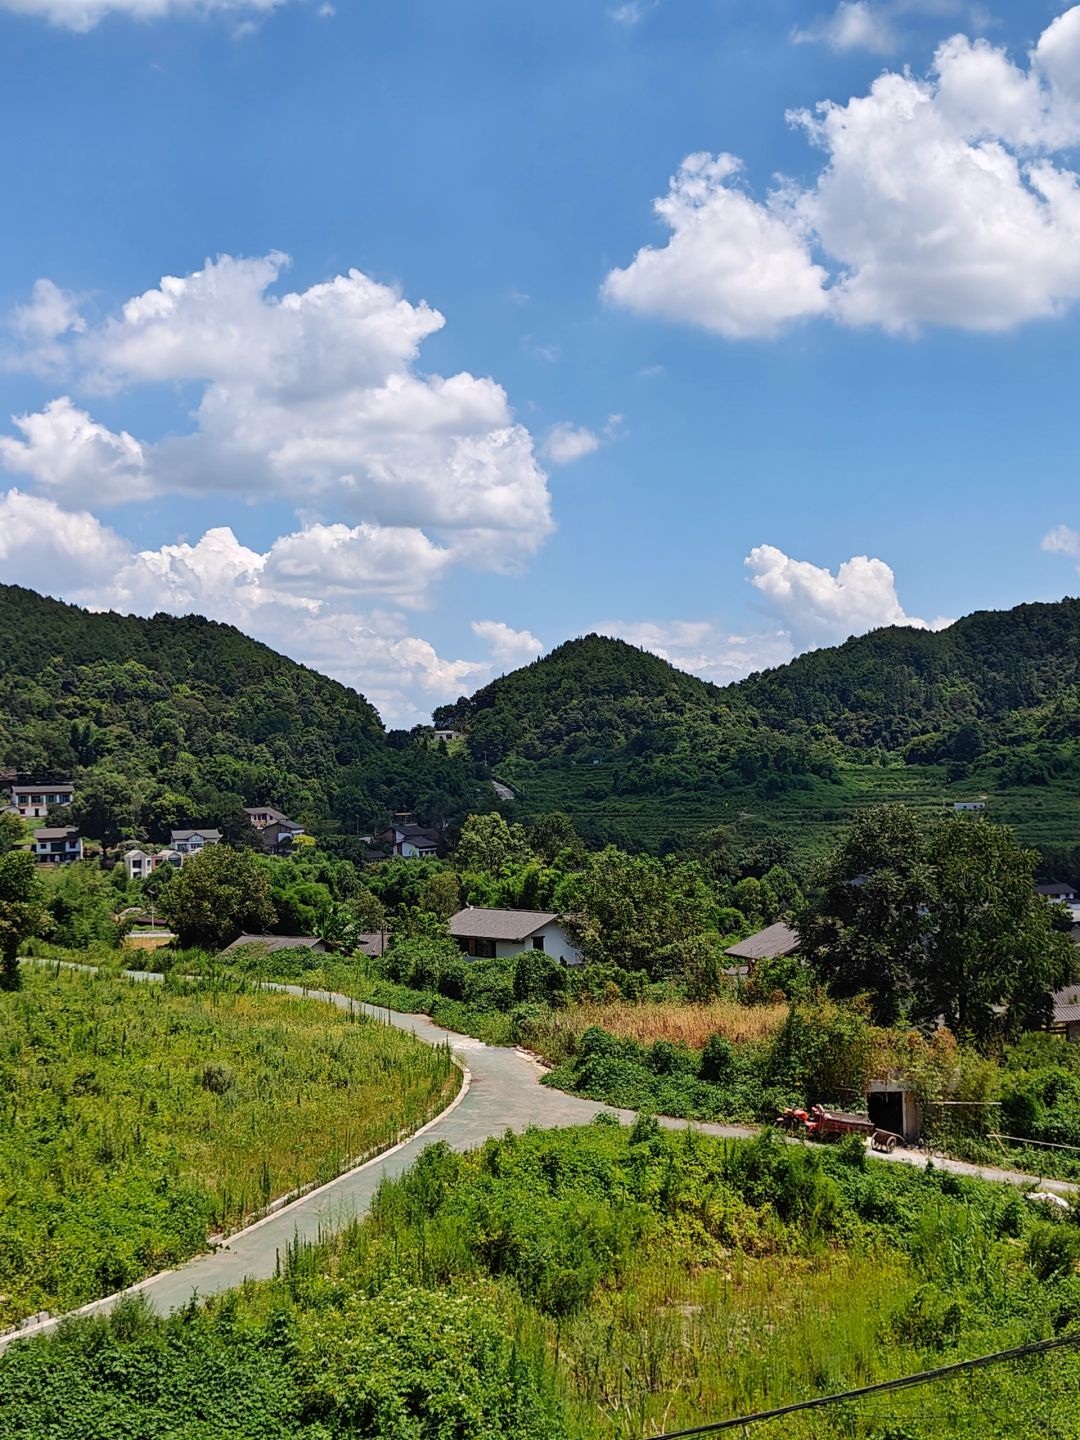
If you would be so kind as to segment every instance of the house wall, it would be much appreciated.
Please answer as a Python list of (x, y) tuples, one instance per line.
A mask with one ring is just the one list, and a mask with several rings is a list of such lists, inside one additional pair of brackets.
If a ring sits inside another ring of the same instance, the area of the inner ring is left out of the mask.
[[(582, 963), (582, 956), (558, 921), (551, 921), (536, 933), (537, 937), (544, 937), (544, 952), (568, 966), (576, 966)], [(496, 958), (509, 958), (534, 948), (531, 935), (527, 940), (514, 942), (510, 941), (496, 941)]]

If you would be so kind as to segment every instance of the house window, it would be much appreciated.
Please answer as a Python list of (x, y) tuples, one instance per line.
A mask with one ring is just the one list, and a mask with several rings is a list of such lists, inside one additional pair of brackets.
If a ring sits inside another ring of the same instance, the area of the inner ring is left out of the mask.
[(475, 958), (495, 958), (496, 954), (495, 940), (486, 938), (474, 937), (469, 940), (469, 954)]
[(544, 951), (545, 947), (545, 940), (543, 936), (534, 936), (532, 940), (532, 948), (537, 951)]

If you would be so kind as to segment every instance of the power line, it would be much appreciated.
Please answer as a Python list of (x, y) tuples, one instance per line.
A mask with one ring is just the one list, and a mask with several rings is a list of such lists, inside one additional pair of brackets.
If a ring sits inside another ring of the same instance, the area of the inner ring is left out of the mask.
[(691, 1437), (713, 1434), (849, 1400), (911, 1388), (954, 1374), (1059, 1349), (1080, 1346), (1080, 1331), (1065, 1337), (1033, 1343), (910, 1375), (826, 1396), (822, 1396), (773, 1409), (649, 1437), (649, 1440), (686, 1440)]

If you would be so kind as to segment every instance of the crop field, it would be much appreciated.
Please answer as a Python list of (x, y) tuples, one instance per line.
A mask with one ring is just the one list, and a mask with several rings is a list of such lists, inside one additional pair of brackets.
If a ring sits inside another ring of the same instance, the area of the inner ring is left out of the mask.
[(990, 818), (1015, 827), (1022, 842), (1032, 847), (1076, 844), (1076, 793), (1069, 782), (986, 791), (975, 779), (950, 785), (943, 766), (841, 765), (837, 783), (812, 778), (805, 789), (790, 789), (769, 800), (754, 791), (727, 790), (717, 795), (703, 795), (691, 790), (649, 794), (613, 794), (618, 768), (607, 762), (552, 771), (518, 762), (499, 774), (516, 790), (518, 810), (525, 818), (560, 809), (570, 813), (583, 832), (656, 852), (666, 841), (684, 842), (713, 828), (728, 827), (737, 843), (780, 838), (789, 843), (796, 861), (810, 867), (838, 838), (859, 810), (883, 804), (902, 803), (918, 811), (935, 811), (956, 800), (985, 797)]
[(144, 984), (114, 976), (24, 967), (25, 989), (0, 996), (0, 1329), (38, 1311), (70, 1309), (204, 1250), (209, 1235), (235, 1230), (275, 1199), (301, 1186), (331, 1179), (356, 1160), (419, 1125), (449, 1101), (458, 1081), (448, 1055), (395, 1030), (316, 1002), (246, 991), (235, 982)]
[[(589, 1027), (599, 1027), (611, 1034), (632, 1039), (645, 1046), (660, 1041), (702, 1050), (712, 1037), (718, 1035), (735, 1045), (768, 1041), (781, 1029), (789, 1012), (788, 1004), (752, 1006), (720, 1000), (704, 1004), (669, 1002), (649, 1002), (634, 1004), (622, 1002), (576, 1004), (552, 1013), (546, 1023), (552, 1033), (562, 1029), (570, 1036), (579, 1036)], [(567, 1046), (558, 1044), (553, 1033), (554, 1050), (559, 1054), (566, 1053)]]
[[(722, 1142), (641, 1122), (508, 1136), (464, 1157), (436, 1144), (400, 1179), (383, 1183), (369, 1217), (332, 1240), (291, 1252), (280, 1276), (161, 1322), (136, 1308), (13, 1348), (0, 1358), (0, 1405), (12, 1440), (83, 1440), (87, 1434), (137, 1434), (141, 1440), (331, 1440), (358, 1435), (477, 1440), (631, 1440), (806, 1399), (1077, 1331), (1079, 1233), (1074, 1221), (1045, 1219), (1010, 1188), (868, 1160), (860, 1146), (818, 1152), (769, 1140)], [(765, 1440), (1011, 1440), (1020, 1434), (1075, 1440), (1080, 1351), (1064, 1350), (894, 1395), (852, 1402), (745, 1431)]]

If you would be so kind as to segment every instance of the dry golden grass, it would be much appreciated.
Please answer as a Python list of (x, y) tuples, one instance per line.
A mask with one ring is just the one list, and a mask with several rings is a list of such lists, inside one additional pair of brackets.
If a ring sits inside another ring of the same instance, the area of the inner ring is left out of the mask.
[(754, 1006), (745, 1006), (733, 1001), (716, 1001), (706, 1004), (651, 1003), (633, 1004), (622, 1002), (582, 1004), (565, 1012), (558, 1018), (579, 1033), (594, 1025), (617, 1035), (632, 1038), (644, 1045), (663, 1040), (697, 1049), (702, 1049), (712, 1035), (718, 1034), (735, 1044), (766, 1041), (778, 1032), (789, 1012), (786, 1004)]

